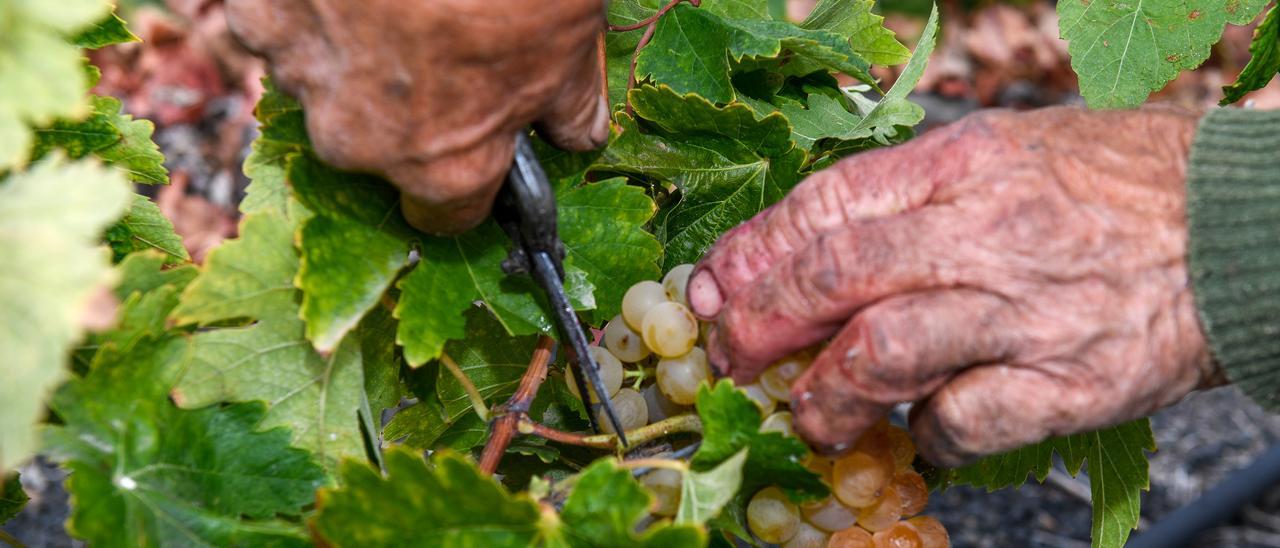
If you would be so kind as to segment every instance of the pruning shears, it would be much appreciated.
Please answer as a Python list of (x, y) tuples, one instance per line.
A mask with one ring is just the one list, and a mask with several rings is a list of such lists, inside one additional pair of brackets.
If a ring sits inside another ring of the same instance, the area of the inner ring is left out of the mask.
[(573, 351), (578, 371), (575, 377), (579, 394), (587, 395), (588, 383), (598, 402), (589, 404), (591, 425), (599, 432), (598, 413), (602, 407), (622, 446), (628, 445), (620, 421), (601, 378), (598, 364), (589, 350), (586, 334), (570, 303), (564, 287), (564, 246), (558, 235), (555, 194), (525, 132), (518, 132), (513, 162), (495, 204), (494, 217), (514, 243), (514, 247), (501, 265), (507, 275), (530, 274), (545, 293), (552, 309), (559, 332)]

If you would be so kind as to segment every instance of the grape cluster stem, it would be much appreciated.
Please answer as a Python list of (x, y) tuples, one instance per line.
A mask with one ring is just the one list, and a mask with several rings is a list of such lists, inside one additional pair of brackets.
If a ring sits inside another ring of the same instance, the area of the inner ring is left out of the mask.
[[(547, 375), (555, 342), (550, 336), (540, 336), (532, 357), (515, 393), (503, 404), (490, 410), (489, 436), (481, 455), (479, 467), (482, 472), (492, 475), (495, 471), (516, 433), (538, 436), (548, 440), (570, 445), (614, 451), (621, 449), (620, 441), (615, 434), (588, 435), (563, 431), (535, 422), (528, 414), (531, 404)], [(697, 414), (684, 414), (671, 417), (626, 432), (627, 437), (633, 446), (676, 433), (702, 433), (702, 424)]]

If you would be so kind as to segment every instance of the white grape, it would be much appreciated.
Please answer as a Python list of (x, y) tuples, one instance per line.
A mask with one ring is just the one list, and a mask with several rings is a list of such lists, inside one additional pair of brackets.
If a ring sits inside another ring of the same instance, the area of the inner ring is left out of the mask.
[(830, 532), (834, 532), (846, 529), (855, 525), (857, 520), (857, 514), (841, 503), (836, 497), (832, 496), (820, 502), (807, 504), (801, 507), (801, 511), (806, 521), (821, 529)]
[(674, 516), (678, 509), (681, 498), (682, 474), (676, 470), (666, 469), (657, 469), (643, 476), (640, 481), (643, 486), (650, 490), (655, 499), (652, 513), (664, 517)]
[(691, 405), (696, 403), (698, 387), (702, 381), (710, 379), (711, 373), (705, 352), (700, 348), (694, 347), (686, 354), (677, 358), (665, 358), (659, 361), (656, 369), (657, 383), (663, 394), (673, 402), (682, 405)]
[[(648, 421), (648, 412), (646, 402), (640, 393), (630, 388), (622, 388), (611, 399), (617, 417), (623, 429), (628, 431), (646, 425)], [(616, 433), (608, 418), (606, 411), (602, 406), (597, 416), (602, 431), (609, 433)]]
[(604, 344), (613, 355), (624, 362), (633, 363), (638, 362), (650, 355), (651, 351), (644, 343), (640, 334), (630, 328), (620, 314), (607, 323), (603, 330)]
[(796, 506), (777, 487), (769, 487), (759, 492), (751, 498), (747, 508), (747, 522), (752, 532), (762, 540), (769, 543), (778, 544), (786, 542), (796, 534), (800, 521)]
[(667, 302), (666, 291), (660, 283), (653, 281), (641, 281), (630, 287), (624, 295), (622, 303), (622, 316), (626, 324), (634, 330), (643, 333), (642, 326), (645, 315), (652, 308), (661, 303)]
[(668, 299), (672, 301), (687, 305), (686, 290), (689, 278), (694, 268), (693, 264), (681, 264), (671, 269), (663, 278), (662, 283)]
[(780, 411), (771, 414), (765, 418), (760, 427), (760, 432), (776, 432), (780, 433), (784, 436), (792, 436), (792, 416), (790, 412)]
[(795, 535), (783, 545), (783, 548), (826, 548), (829, 534), (807, 523), (801, 521)]
[(773, 412), (776, 407), (776, 401), (767, 394), (759, 384), (754, 383), (746, 385), (740, 387), (740, 390), (744, 391), (749, 398), (756, 404), (763, 416), (767, 416)]
[[(602, 347), (592, 346), (589, 350), (600, 368), (600, 376), (605, 389), (612, 395), (617, 393), (622, 386), (624, 375), (622, 363), (612, 354)], [(574, 368), (570, 367), (566, 373), (566, 382), (571, 393), (581, 399), (574, 373)], [(593, 403), (598, 400), (593, 392), (590, 399)], [(591, 391), (589, 381), (587, 390)]]
[(699, 332), (697, 320), (685, 306), (678, 303), (668, 301), (653, 306), (644, 316), (641, 331), (645, 345), (660, 357), (667, 358), (677, 357), (688, 353), (696, 344)]
[(674, 416), (690, 412), (689, 407), (677, 404), (669, 399), (660, 389), (658, 384), (654, 383), (644, 388), (641, 393), (644, 397), (647, 404), (649, 421), (652, 423)]
[(791, 386), (809, 366), (812, 359), (807, 353), (798, 353), (787, 357), (777, 362), (762, 373), (759, 380), (760, 385), (771, 398), (781, 402), (789, 402)]

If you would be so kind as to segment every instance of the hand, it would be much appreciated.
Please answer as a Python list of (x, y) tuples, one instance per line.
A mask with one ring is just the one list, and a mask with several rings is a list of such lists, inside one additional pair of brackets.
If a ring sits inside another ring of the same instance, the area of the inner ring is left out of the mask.
[(922, 454), (936, 464), (951, 465), (1059, 435), (1099, 428), (1142, 416), (1177, 401), (1195, 388), (1222, 382), (1199, 325), (1186, 267), (1185, 164), (1198, 116), (1167, 109), (1101, 112), (1057, 108), (1025, 113), (983, 112), (898, 147), (857, 155), (806, 179), (782, 202), (724, 235), (696, 269), (687, 294), (697, 315), (715, 321), (707, 343), (711, 363), (740, 382), (752, 380), (775, 359), (835, 336), (792, 388), (794, 426), (812, 445), (827, 453), (840, 453), (897, 402), (915, 401), (910, 424)]
[(430, 232), (459, 232), (477, 224), (487, 215), (512, 159), (515, 133), (532, 122), (550, 142), (565, 149), (590, 150), (607, 142), (609, 119), (596, 43), (604, 24), (604, 6), (600, 0), (567, 0), (553, 5), (527, 0), (361, 0), (227, 0), (230, 27), (249, 48), (267, 57), (276, 83), (305, 104), (309, 132), (320, 157), (339, 168), (372, 172), (386, 177), (402, 190), (402, 210), (412, 225)]

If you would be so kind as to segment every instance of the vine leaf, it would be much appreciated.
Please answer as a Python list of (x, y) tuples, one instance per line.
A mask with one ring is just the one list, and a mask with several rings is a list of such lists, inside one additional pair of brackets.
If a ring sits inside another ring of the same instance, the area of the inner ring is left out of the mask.
[(1073, 69), (1079, 77), (1081, 92), (1089, 106), (1097, 108), (1116, 108), (1135, 107), (1143, 103), (1151, 92), (1161, 89), (1181, 71), (1195, 68), (1208, 58), (1211, 46), (1220, 39), (1226, 23), (1244, 24), (1252, 20), (1266, 4), (1266, 0), (1070, 0), (1057, 3), (1061, 37), (1067, 41)]
[(245, 214), (269, 211), (283, 215), (294, 221), (307, 216), (304, 208), (298, 208), (290, 196), (286, 175), (290, 156), (304, 152), (311, 147), (301, 106), (297, 101), (279, 91), (268, 77), (263, 79), (265, 91), (255, 109), (255, 114), (260, 124), (261, 135), (254, 141), (250, 155), (246, 159), (244, 171), (250, 182), (240, 206), (240, 211)]
[(300, 526), (275, 519), (275, 515), (298, 515), (312, 500), (314, 490), (325, 483), (325, 475), (305, 451), (288, 447), (289, 434), (282, 429), (256, 432), (264, 411), (262, 405), (249, 403), (187, 411), (176, 409), (165, 397), (182, 366), (187, 344), (178, 337), (164, 337), (139, 343), (126, 353), (108, 345), (99, 352), (87, 377), (64, 384), (50, 404), (64, 423), (45, 430), (45, 448), (72, 471), (66, 485), (74, 500), (68, 531), (96, 545), (114, 546), (207, 544), (212, 545), (268, 544), (303, 545), (305, 540)]
[(0, 170), (22, 166), (26, 163), (33, 139), (27, 125), (45, 125), (58, 118), (76, 118), (88, 113), (84, 96), (89, 84), (88, 74), (83, 67), (79, 48), (67, 42), (65, 37), (95, 23), (110, 13), (110, 4), (97, 0), (68, 0), (59, 2), (33, 2), (11, 3), (6, 6), (5, 38), (0, 45)]
[(157, 205), (147, 197), (135, 194), (129, 210), (123, 218), (107, 231), (106, 238), (114, 253), (117, 261), (132, 253), (148, 249), (154, 249), (167, 254), (169, 263), (173, 264), (189, 262), (190, 257), (180, 237), (169, 220), (165, 217)]
[(807, 448), (798, 438), (784, 436), (776, 432), (760, 433), (761, 419), (759, 409), (745, 393), (737, 389), (730, 380), (722, 380), (713, 387), (705, 385), (700, 387), (697, 400), (697, 409), (703, 424), (703, 442), (691, 460), (693, 470), (707, 471), (727, 461), (744, 449), (750, 449), (742, 469), (742, 493), (751, 493), (763, 486), (776, 485), (798, 501), (816, 500), (828, 495), (829, 491), (819, 475), (807, 469), (801, 462), (810, 454)]
[(623, 130), (607, 149), (593, 170), (626, 174), (675, 185), (682, 193), (678, 200), (664, 206), (656, 218), (657, 235), (666, 248), (664, 268), (698, 260), (723, 232), (750, 218), (781, 198), (798, 182), (805, 155), (790, 139), (791, 129), (785, 117), (773, 113), (757, 120), (751, 108), (741, 104), (717, 107), (697, 95), (681, 95), (668, 87), (645, 86), (631, 92), (631, 102), (638, 118), (652, 122), (657, 131), (643, 133), (636, 121), (623, 115), (620, 120)]
[(819, 93), (808, 94), (807, 109), (793, 102), (782, 103), (778, 108), (792, 124), (793, 138), (797, 145), (808, 150), (819, 140), (832, 139), (843, 141), (855, 141), (871, 139), (882, 145), (889, 144), (897, 135), (898, 127), (913, 126), (922, 121), (925, 114), (923, 108), (907, 100), (908, 95), (922, 77), (935, 45), (938, 26), (938, 12), (935, 6), (925, 26), (916, 50), (890, 90), (878, 102), (863, 105), (861, 95), (852, 95), (861, 114), (850, 113), (836, 98)]
[(594, 463), (574, 479), (574, 489), (559, 516), (543, 508), (525, 494), (512, 496), (495, 480), (482, 474), (471, 462), (448, 450), (434, 454), (429, 464), (418, 455), (400, 448), (387, 452), (386, 477), (364, 464), (349, 462), (342, 467), (342, 488), (321, 490), (318, 499), (319, 511), (313, 521), (313, 529), (323, 541), (335, 546), (397, 546), (406, 543), (437, 546), (541, 546), (552, 547), (627, 546), (681, 547), (702, 545), (704, 537), (696, 528), (658, 524), (637, 536), (634, 528), (647, 511), (650, 498), (628, 472), (607, 459)]
[(365, 382), (359, 341), (352, 337), (329, 355), (317, 354), (305, 336), (303, 322), (298, 319), (297, 293), (292, 284), (299, 260), (293, 245), (293, 226), (277, 213), (258, 213), (245, 217), (240, 229), (241, 238), (224, 244), (210, 253), (202, 273), (186, 289), (173, 316), (179, 323), (217, 324), (238, 319), (257, 320), (245, 327), (227, 327), (199, 332), (191, 337), (191, 362), (171, 393), (175, 402), (183, 408), (197, 408), (221, 401), (266, 401), (268, 408), (263, 427), (289, 426), (296, 445), (314, 452), (322, 464), (333, 468), (342, 457), (364, 457), (364, 447), (357, 414), (365, 404)]
[(776, 59), (789, 52), (791, 62), (814, 69), (830, 69), (847, 74), (863, 82), (875, 83), (869, 72), (870, 64), (853, 50), (847, 37), (823, 30), (802, 28), (786, 22), (760, 19), (739, 19), (717, 15), (712, 2), (702, 8), (685, 5), (676, 6), (659, 20), (652, 40), (636, 57), (636, 78), (648, 77), (681, 93), (695, 93), (714, 103), (731, 102), (736, 97), (730, 79), (731, 63), (748, 57), (755, 59)]
[(1252, 56), (1250, 60), (1233, 83), (1223, 87), (1224, 97), (1219, 105), (1227, 105), (1238, 101), (1246, 94), (1266, 86), (1280, 71), (1280, 13), (1274, 5), (1266, 15), (1262, 23), (1255, 29), (1249, 49)]
[(985, 458), (969, 466), (952, 471), (952, 481), (993, 490), (1019, 486), (1032, 474), (1039, 482), (1044, 480), (1052, 466), (1052, 456), (1056, 451), (1073, 477), (1079, 473), (1084, 463), (1088, 462), (1093, 507), (1092, 542), (1094, 547), (1123, 546), (1130, 533), (1138, 524), (1141, 491), (1149, 489), (1148, 464), (1145, 453), (1157, 449), (1149, 420), (1143, 419), (1100, 431), (1056, 438), (1003, 454)]
[(378, 547), (408, 544), (444, 546), (530, 546), (537, 537), (540, 519), (539, 505), (527, 497), (510, 495), (493, 479), (485, 476), (471, 463), (454, 453), (443, 451), (436, 453), (429, 464), (418, 455), (397, 447), (385, 453), (386, 478), (365, 464), (352, 461), (345, 462), (341, 468), (341, 488), (320, 490), (317, 499), (318, 512), (312, 523), (314, 532), (329, 545)]
[(18, 515), (29, 500), (28, 496), (22, 486), (17, 472), (13, 472), (4, 476), (0, 486), (0, 525)]
[(79, 47), (89, 49), (97, 49), (116, 44), (141, 42), (142, 40), (129, 31), (124, 20), (114, 13), (110, 13), (108, 16), (82, 31), (73, 38), (72, 42)]
[(102, 160), (125, 171), (131, 181), (146, 184), (165, 184), (169, 182), (168, 171), (163, 167), (164, 158), (158, 147), (153, 141), (154, 124), (147, 120), (135, 120), (131, 115), (121, 114), (122, 103), (114, 97), (93, 96), (90, 100), (91, 112), (82, 120), (59, 119), (44, 127), (36, 129), (32, 157), (41, 158), (57, 147), (63, 150), (71, 157), (78, 159), (92, 154)]
[(733, 499), (738, 492), (742, 482), (743, 468), (750, 448), (744, 448), (737, 453), (709, 470), (703, 472), (688, 470), (683, 474), (680, 503), (676, 516), (676, 522), (698, 525), (702, 525), (719, 515), (721, 509)]
[(875, 4), (875, 0), (820, 0), (800, 26), (807, 29), (825, 30), (847, 37), (854, 51), (871, 64), (888, 66), (906, 63), (911, 53), (896, 39), (894, 32), (883, 25), (884, 18), (872, 12)]
[(82, 337), (79, 321), (91, 294), (111, 281), (109, 257), (96, 243), (103, 229), (121, 215), (129, 202), (129, 187), (123, 176), (91, 162), (67, 163), (55, 156), (34, 166), (30, 171), (14, 173), (0, 182), (0, 272), (0, 310), (4, 310), (4, 319), (0, 321), (0, 348), (4, 348), (6, 377), (0, 388), (0, 470), (8, 470), (31, 455), (35, 442), (34, 425), (42, 418), (44, 396), (63, 379), (67, 350)]

